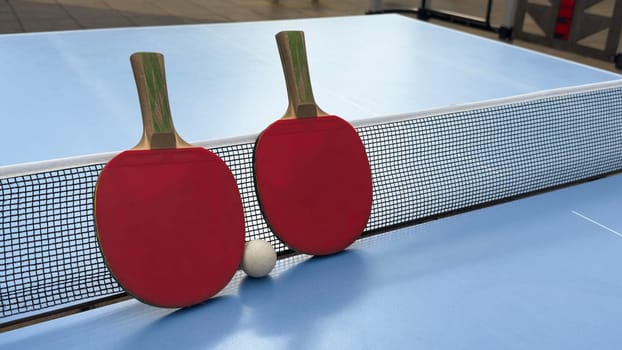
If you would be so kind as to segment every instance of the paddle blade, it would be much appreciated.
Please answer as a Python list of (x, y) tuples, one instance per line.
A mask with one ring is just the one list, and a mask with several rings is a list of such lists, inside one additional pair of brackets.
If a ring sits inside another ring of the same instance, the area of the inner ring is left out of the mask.
[(206, 300), (218, 292), (228, 283), (240, 264), (243, 252), (245, 232), (242, 205), (235, 179), (223, 161), (213, 153), (202, 148), (183, 148), (185, 149), (137, 150), (123, 152), (109, 162), (100, 175), (95, 194), (95, 215), (99, 242), (108, 267), (121, 286), (138, 299), (148, 304), (164, 307), (180, 307), (193, 305)]
[(357, 133), (348, 122), (334, 116), (317, 118), (287, 119), (276, 121), (261, 134), (255, 146), (255, 184), (262, 211), (266, 220), (275, 234), (291, 248), (302, 253), (317, 255), (331, 254), (345, 249), (360, 236), (368, 221), (372, 203), (372, 188), (371, 173), (364, 147)]

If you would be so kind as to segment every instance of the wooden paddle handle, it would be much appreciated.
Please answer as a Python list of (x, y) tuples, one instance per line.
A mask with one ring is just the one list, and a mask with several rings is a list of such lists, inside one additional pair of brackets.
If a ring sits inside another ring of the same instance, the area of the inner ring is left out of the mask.
[(302, 118), (328, 115), (320, 109), (315, 102), (312, 90), (306, 52), (304, 34), (302, 31), (284, 31), (276, 34), (276, 39), (279, 52), (284, 73), (289, 101), (289, 107), (282, 119)]
[(190, 147), (186, 142), (177, 135), (174, 127), (169, 104), (164, 65), (164, 58), (162, 54), (151, 52), (139, 52), (131, 55), (130, 59), (138, 92), (142, 115), (143, 125), (143, 136), (140, 142), (134, 149), (156, 149)]

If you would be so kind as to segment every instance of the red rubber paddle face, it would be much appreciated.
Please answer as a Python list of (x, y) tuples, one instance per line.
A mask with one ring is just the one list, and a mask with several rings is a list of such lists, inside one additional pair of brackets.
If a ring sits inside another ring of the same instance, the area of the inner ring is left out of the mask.
[(358, 238), (368, 222), (372, 203), (372, 185), (370, 168), (364, 147), (357, 133), (348, 122), (334, 116), (294, 119), (283, 119), (272, 124), (261, 134), (255, 145), (255, 185), (264, 216), (274, 233), (291, 248), (305, 254), (322, 255), (336, 253), (346, 248)]
[(218, 292), (228, 283), (240, 264), (243, 252), (245, 236), (242, 204), (234, 177), (223, 161), (214, 154), (204, 148), (184, 148), (180, 149), (146, 150), (134, 150), (123, 152), (111, 160), (100, 174), (95, 195), (95, 215), (99, 242), (109, 268), (116, 279), (129, 293), (145, 303), (163, 307), (180, 307), (193, 305), (206, 300)]

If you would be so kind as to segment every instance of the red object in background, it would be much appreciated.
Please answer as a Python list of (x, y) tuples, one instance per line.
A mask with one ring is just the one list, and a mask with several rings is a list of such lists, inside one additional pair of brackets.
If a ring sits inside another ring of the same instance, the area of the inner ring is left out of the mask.
[(554, 37), (558, 39), (564, 40), (568, 40), (571, 27), (573, 14), (575, 5), (575, 0), (561, 0), (560, 7), (558, 12), (557, 19), (554, 31)]

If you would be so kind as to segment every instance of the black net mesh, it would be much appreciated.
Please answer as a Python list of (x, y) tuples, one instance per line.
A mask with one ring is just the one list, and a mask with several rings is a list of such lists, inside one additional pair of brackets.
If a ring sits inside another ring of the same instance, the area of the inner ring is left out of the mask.
[[(367, 150), (373, 174), (374, 202), (366, 233), (380, 232), (386, 228), (409, 223), (450, 212), (541, 190), (622, 169), (622, 87), (613, 87), (444, 114), (361, 127), (358, 130)], [(108, 271), (99, 250), (93, 220), (92, 198), (97, 177), (104, 165), (99, 164), (0, 179), (0, 300), (0, 323), (27, 315), (50, 311), (68, 305), (102, 298), (122, 292)], [(246, 143), (212, 149), (231, 167), (237, 180), (244, 204), (247, 240), (261, 238), (269, 240), (280, 253), (288, 250), (271, 232), (261, 215), (255, 195), (252, 168), (253, 143)]]

